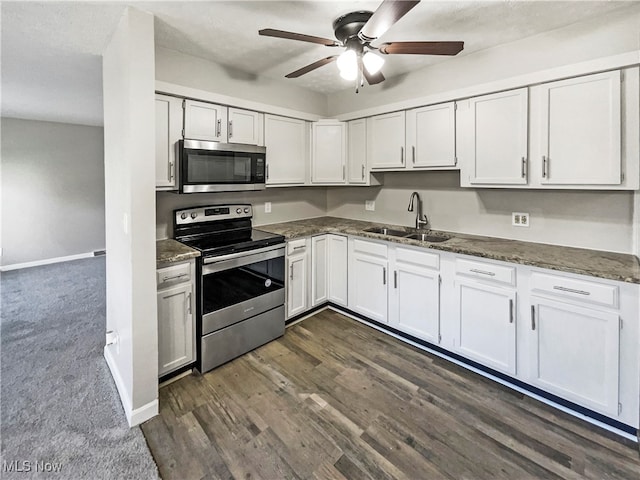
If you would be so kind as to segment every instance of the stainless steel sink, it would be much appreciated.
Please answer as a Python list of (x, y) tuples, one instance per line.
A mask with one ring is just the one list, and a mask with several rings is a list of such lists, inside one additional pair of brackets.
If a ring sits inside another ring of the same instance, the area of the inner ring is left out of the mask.
[(374, 233), (385, 235), (401, 237), (405, 237), (408, 233), (406, 231), (391, 229), (383, 227), (373, 227), (375, 228), (371, 228), (364, 230), (365, 232)]
[(414, 234), (405, 235), (405, 238), (413, 239), (423, 241), (434, 243), (444, 242), (450, 239), (452, 237), (445, 236), (435, 235), (427, 233), (412, 233)]

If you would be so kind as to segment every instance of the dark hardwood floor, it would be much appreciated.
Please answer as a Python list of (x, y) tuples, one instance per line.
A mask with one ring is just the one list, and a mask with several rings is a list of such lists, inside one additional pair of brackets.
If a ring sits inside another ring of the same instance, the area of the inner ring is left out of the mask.
[(163, 479), (281, 479), (298, 478), (321, 479), (510, 479), (640, 479), (640, 459), (635, 445), (439, 358), (423, 352), (334, 312), (324, 311), (288, 329), (285, 336), (204, 375), (190, 375), (160, 389), (160, 415), (141, 426)]

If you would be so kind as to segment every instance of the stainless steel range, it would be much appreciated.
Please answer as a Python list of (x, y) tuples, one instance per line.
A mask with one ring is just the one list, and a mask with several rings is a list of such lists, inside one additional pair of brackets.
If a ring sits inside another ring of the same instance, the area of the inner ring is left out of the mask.
[(174, 211), (174, 235), (177, 240), (200, 251), (197, 305), (198, 368), (203, 373), (278, 337), (284, 334), (285, 322), (284, 291), (285, 248), (284, 237), (252, 228), (252, 206), (247, 204), (234, 204), (191, 208)]

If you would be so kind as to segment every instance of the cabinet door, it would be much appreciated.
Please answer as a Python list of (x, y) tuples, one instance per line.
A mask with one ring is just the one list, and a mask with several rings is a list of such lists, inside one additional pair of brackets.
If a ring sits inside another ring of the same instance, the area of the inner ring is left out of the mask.
[(409, 334), (435, 344), (439, 344), (440, 330), (440, 323), (439, 319), (440, 309), (440, 277), (438, 272), (417, 266), (396, 262), (390, 281), (391, 294), (390, 315), (390, 322), (397, 328)]
[(308, 309), (308, 279), (308, 256), (305, 252), (300, 254), (290, 255), (287, 260), (288, 273), (287, 300), (287, 319), (304, 312)]
[(267, 163), (267, 178), (266, 183), (270, 185), (279, 184), (304, 184), (306, 179), (306, 168), (308, 157), (308, 125), (306, 121), (271, 115), (265, 115), (265, 144), (267, 151), (266, 157)]
[(182, 99), (164, 95), (156, 94), (155, 99), (155, 119), (156, 123), (155, 140), (156, 162), (156, 186), (165, 189), (171, 189), (176, 187), (176, 143), (182, 138), (183, 116)]
[(311, 180), (315, 184), (343, 184), (346, 180), (346, 125), (342, 122), (328, 122), (320, 121), (312, 124)]
[(406, 142), (409, 168), (452, 167), (457, 164), (455, 148), (455, 102), (440, 104), (407, 111), (407, 123)]
[(194, 349), (194, 328), (192, 298), (193, 283), (183, 284), (183, 285), (158, 292), (158, 364), (160, 376), (178, 368), (191, 363), (195, 360)]
[(354, 252), (351, 264), (353, 273), (352, 275), (350, 270), (350, 278), (352, 287), (349, 291), (349, 307), (356, 312), (360, 313), (373, 320), (381, 322), (387, 322), (387, 260), (385, 259)]
[(621, 181), (621, 116), (620, 71), (614, 71), (541, 85), (541, 150), (542, 154), (541, 183), (552, 185), (619, 185)]
[(347, 237), (340, 235), (330, 234), (326, 236), (328, 241), (327, 250), (328, 278), (328, 301), (339, 305), (348, 306), (348, 246)]
[(401, 111), (367, 118), (367, 149), (368, 163), (371, 169), (376, 169), (403, 168), (405, 165), (405, 112)]
[(311, 290), (312, 294), (311, 303), (312, 307), (326, 302), (328, 298), (328, 244), (327, 235), (312, 236), (311, 243)]
[(619, 315), (532, 296), (532, 303), (530, 331), (532, 336), (532, 381), (540, 388), (587, 407), (614, 416), (618, 415), (619, 349)]
[(190, 100), (185, 100), (185, 138), (208, 141), (227, 141), (227, 107), (208, 103)]
[(466, 144), (465, 148), (467, 155), (469, 183), (473, 185), (508, 184), (527, 184), (527, 178), (528, 98), (528, 89), (526, 88), (473, 98), (469, 102), (469, 121), (464, 124), (468, 127), (459, 132)]
[(263, 115), (257, 112), (250, 111), (233, 108), (228, 108), (228, 142), (233, 143), (260, 145), (263, 141), (263, 136), (262, 132), (264, 127)]
[(516, 294), (514, 290), (485, 285), (471, 280), (464, 280), (458, 279), (456, 283), (458, 319), (459, 324), (457, 344), (457, 350), (463, 355), (482, 364), (508, 374), (515, 375), (516, 371)]
[(348, 148), (347, 159), (348, 183), (353, 184), (366, 184), (368, 175), (366, 158), (367, 152), (366, 123), (366, 119), (353, 120), (348, 122)]

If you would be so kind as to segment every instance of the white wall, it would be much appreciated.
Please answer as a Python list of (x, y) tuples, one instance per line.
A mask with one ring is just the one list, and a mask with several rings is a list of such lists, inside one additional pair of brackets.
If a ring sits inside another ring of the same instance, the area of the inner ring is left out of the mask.
[[(327, 215), (410, 226), (414, 226), (415, 214), (407, 211), (411, 191), (418, 191), (423, 201), (423, 207), (433, 229), (595, 249), (628, 253), (633, 252), (633, 192), (549, 191), (488, 189), (464, 189), (459, 186), (459, 173), (452, 171), (437, 172), (408, 172), (384, 174), (384, 186), (371, 188), (329, 188)], [(530, 228), (511, 227), (511, 212), (528, 212), (530, 216)], [(364, 200), (376, 200), (376, 210), (372, 212), (364, 210)]]
[(152, 16), (128, 7), (103, 55), (104, 130), (105, 146), (105, 182), (107, 329), (117, 332), (119, 339), (118, 344), (105, 346), (105, 355), (118, 389), (130, 425), (138, 424), (158, 413), (158, 369), (155, 238), (154, 232), (155, 190), (155, 134), (153, 118), (155, 114), (154, 93), (154, 25)]
[(640, 21), (640, 4), (631, 2), (629, 8), (588, 22), (578, 23), (511, 43), (461, 56), (408, 74), (391, 78), (377, 86), (363, 88), (359, 94), (354, 94), (352, 88), (328, 96), (328, 114), (332, 116), (410, 99), (454, 90), (547, 69), (632, 51), (640, 49), (639, 25)]
[(324, 116), (327, 116), (327, 99), (326, 95), (301, 88), (281, 80), (275, 80), (267, 77), (257, 76), (228, 68), (204, 59), (160, 47), (156, 51), (156, 79), (188, 87), (244, 99)]
[(87, 126), (7, 118), (2, 118), (1, 162), (2, 166), (2, 234), (1, 243), (3, 250), (0, 265), (10, 266), (90, 253), (105, 248), (103, 133), (102, 128)]
[[(255, 228), (261, 225), (321, 216), (325, 215), (327, 210), (327, 199), (326, 188), (320, 187), (288, 187), (284, 188), (274, 188), (252, 192), (237, 192), (201, 194), (189, 194), (181, 195), (165, 192), (157, 192), (157, 202), (156, 235), (158, 239), (173, 238), (173, 221), (172, 214), (173, 210), (197, 206), (234, 203), (249, 203), (253, 205), (253, 224)], [(264, 202), (272, 202), (272, 213), (264, 213)]]

